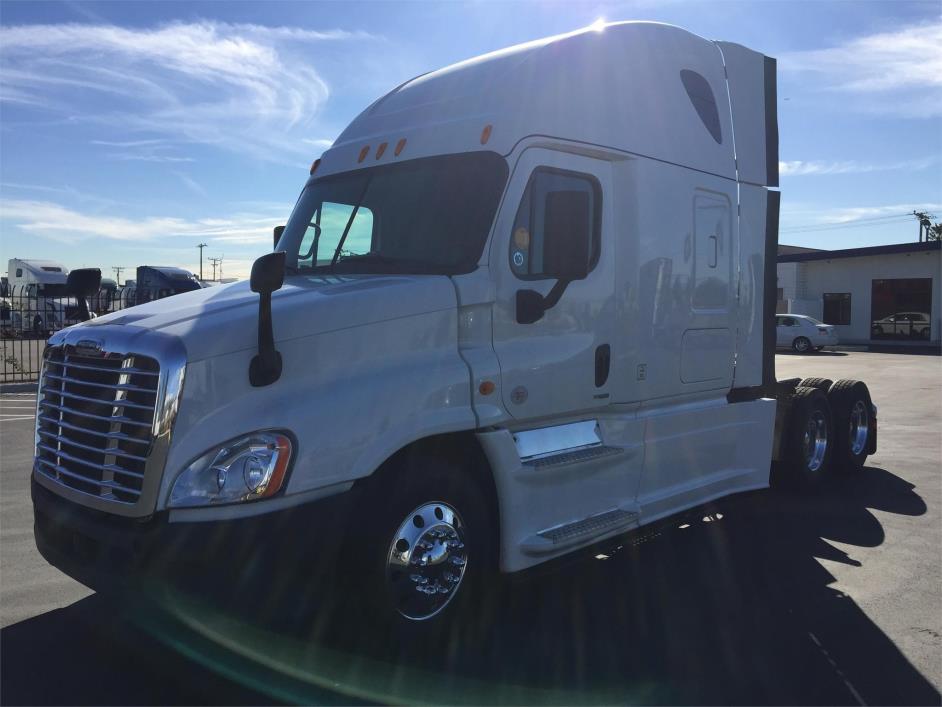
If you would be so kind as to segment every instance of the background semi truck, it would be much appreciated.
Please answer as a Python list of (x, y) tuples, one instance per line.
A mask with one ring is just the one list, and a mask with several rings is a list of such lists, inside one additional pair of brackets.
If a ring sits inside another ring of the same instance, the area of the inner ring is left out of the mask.
[(257, 259), (250, 281), (201, 290), (100, 317), (54, 335), (47, 350), (39, 397), (33, 484), (37, 546), (49, 561), (93, 587), (131, 576), (205, 570), (243, 582), (251, 575), (289, 604), (304, 603), (303, 595), (283, 588), (284, 572), (313, 573), (316, 560), (329, 567), (328, 582), (349, 586), (348, 596), (386, 622), (422, 628), (442, 623), (463, 603), (478, 601), (489, 573), (521, 571), (724, 496), (769, 486), (770, 478), (809, 490), (829, 474), (857, 470), (876, 446), (876, 408), (858, 381), (775, 381), (775, 262), (779, 207), (775, 61), (737, 44), (707, 40), (669, 25), (627, 22), (553, 37), (490, 54), (409, 80), (366, 108), (318, 161), (272, 253)]
[(16, 310), (19, 330), (14, 333), (43, 336), (61, 328), (77, 323), (77, 303), (66, 286), (69, 270), (60, 263), (44, 260), (14, 258), (8, 261), (8, 297), (11, 310)]

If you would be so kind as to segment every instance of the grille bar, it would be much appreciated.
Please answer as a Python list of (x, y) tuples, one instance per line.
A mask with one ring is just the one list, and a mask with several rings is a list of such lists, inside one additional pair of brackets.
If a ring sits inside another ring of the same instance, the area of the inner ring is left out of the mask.
[(48, 359), (45, 363), (83, 370), (105, 373), (122, 373), (130, 375), (152, 376), (157, 377), (160, 372), (137, 368), (125, 368), (121, 369), (92, 366), (84, 364), (75, 363), (71, 360), (59, 361)]
[[(103, 383), (87, 381), (78, 382), (67, 377), (46, 372), (45, 377), (54, 380), (66, 382), (73, 382), (83, 386), (91, 386), (123, 391), (128, 392), (137, 392), (151, 395), (155, 395), (156, 391), (146, 387), (128, 384), (115, 384), (115, 385)], [(113, 373), (125, 374), (126, 369), (116, 369)], [(68, 364), (70, 367), (74, 364)]]
[(122, 474), (139, 479), (143, 479), (143, 473), (136, 472), (127, 470), (114, 464), (98, 464), (73, 455), (62, 450), (51, 447), (43, 443), (38, 443), (38, 448), (48, 452), (64, 460), (72, 462), (102, 471), (117, 474)]
[[(64, 413), (78, 415), (94, 419), (105, 422), (132, 425), (145, 428), (151, 428), (152, 422), (142, 422), (126, 417), (115, 416), (113, 417), (98, 415), (90, 413), (66, 406), (62, 406), (45, 401), (40, 401), (40, 405), (44, 407), (48, 407)], [(53, 390), (48, 392), (54, 393)]]
[[(56, 473), (75, 480), (84, 482), (88, 480), (82, 475), (73, 472), (61, 466), (41, 458), (36, 460), (42, 465), (53, 469)], [(139, 496), (141, 491), (117, 483), (112, 481), (100, 481), (95, 484), (101, 487), (129, 494), (133, 496)]]
[(62, 420), (51, 418), (44, 415), (39, 415), (39, 422), (61, 427), (74, 431), (103, 437), (108, 439), (125, 442), (145, 445), (149, 445), (150, 441), (146, 439), (140, 439), (118, 432), (101, 432), (90, 428), (86, 428), (66, 422)]
[(107, 455), (113, 455), (146, 462), (147, 457), (133, 454), (124, 451), (116, 447), (110, 447), (103, 449), (70, 440), (66, 441), (59, 435), (46, 430), (40, 429), (37, 434), (51, 438), (66, 445), (97, 453), (103, 453)]
[[(153, 411), (153, 405), (145, 405), (131, 402), (127, 400), (118, 398), (106, 400), (57, 390), (43, 389), (46, 393), (78, 400), (105, 406), (122, 407)], [(68, 382), (84, 385), (84, 383), (70, 380)]]

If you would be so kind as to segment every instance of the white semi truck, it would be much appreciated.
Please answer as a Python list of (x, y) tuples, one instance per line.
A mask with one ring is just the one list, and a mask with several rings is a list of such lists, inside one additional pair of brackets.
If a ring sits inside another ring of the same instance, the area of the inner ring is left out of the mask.
[(8, 280), (9, 298), (11, 306), (19, 312), (20, 333), (38, 336), (45, 336), (54, 331), (78, 322), (77, 316), (77, 301), (71, 297), (66, 285), (69, 270), (63, 265), (57, 262), (45, 260), (12, 258), (8, 262)]
[(876, 448), (876, 412), (865, 385), (856, 381), (776, 381), (774, 374), (778, 164), (775, 60), (736, 44), (708, 40), (669, 25), (628, 21), (541, 40), (470, 60), (408, 81), (367, 107), (317, 161), (273, 252), (256, 260), (250, 281), (192, 292), (104, 316), (59, 333), (49, 342), (39, 394), (33, 487), (37, 546), (50, 562), (95, 587), (132, 575), (203, 570), (266, 573), (313, 572), (312, 557), (343, 564), (328, 581), (351, 578), (357, 601), (395, 624), (431, 626), (445, 622), (459, 604), (476, 601), (490, 572), (518, 572), (725, 496), (769, 486), (772, 467), (783, 482), (810, 488), (831, 473), (856, 470)]

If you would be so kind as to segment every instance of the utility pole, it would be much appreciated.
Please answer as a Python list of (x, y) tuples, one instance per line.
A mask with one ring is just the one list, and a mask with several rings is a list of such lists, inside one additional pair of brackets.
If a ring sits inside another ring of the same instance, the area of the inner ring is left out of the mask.
[(120, 284), (121, 272), (126, 268), (119, 266), (113, 266), (112, 269), (116, 276), (116, 281), (119, 286)]
[(914, 210), (913, 215), (917, 220), (919, 224), (919, 242), (922, 242), (924, 234), (927, 242), (929, 240), (930, 230), (932, 226), (932, 217), (930, 214), (923, 212), (919, 212)]
[(220, 276), (221, 280), (221, 264), (224, 257), (210, 257), (209, 260), (211, 261), (213, 268), (213, 281), (216, 281), (216, 271), (217, 265), (219, 266)]
[(202, 280), (203, 278), (203, 248), (207, 247), (207, 243), (202, 243), (197, 246), (200, 252), (200, 272), (199, 279)]

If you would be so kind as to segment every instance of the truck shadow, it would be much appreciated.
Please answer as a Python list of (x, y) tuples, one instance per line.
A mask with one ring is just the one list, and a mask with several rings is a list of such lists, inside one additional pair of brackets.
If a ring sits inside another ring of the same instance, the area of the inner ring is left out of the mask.
[(683, 520), (597, 547), (593, 554), (554, 571), (498, 583), (457, 629), (432, 641), (415, 639), (362, 640), (369, 630), (350, 613), (310, 628), (249, 621), (175, 595), (120, 611), (98, 595), (2, 630), (3, 703), (186, 703), (317, 702), (550, 703), (747, 704), (939, 704), (940, 693), (912, 666), (892, 642), (848, 596), (831, 585), (835, 580), (818, 559), (860, 566), (852, 547), (878, 547), (885, 533), (871, 510), (911, 516), (924, 515), (926, 506), (911, 484), (883, 469), (868, 467), (852, 478), (838, 478), (811, 498), (768, 491), (727, 499)]

